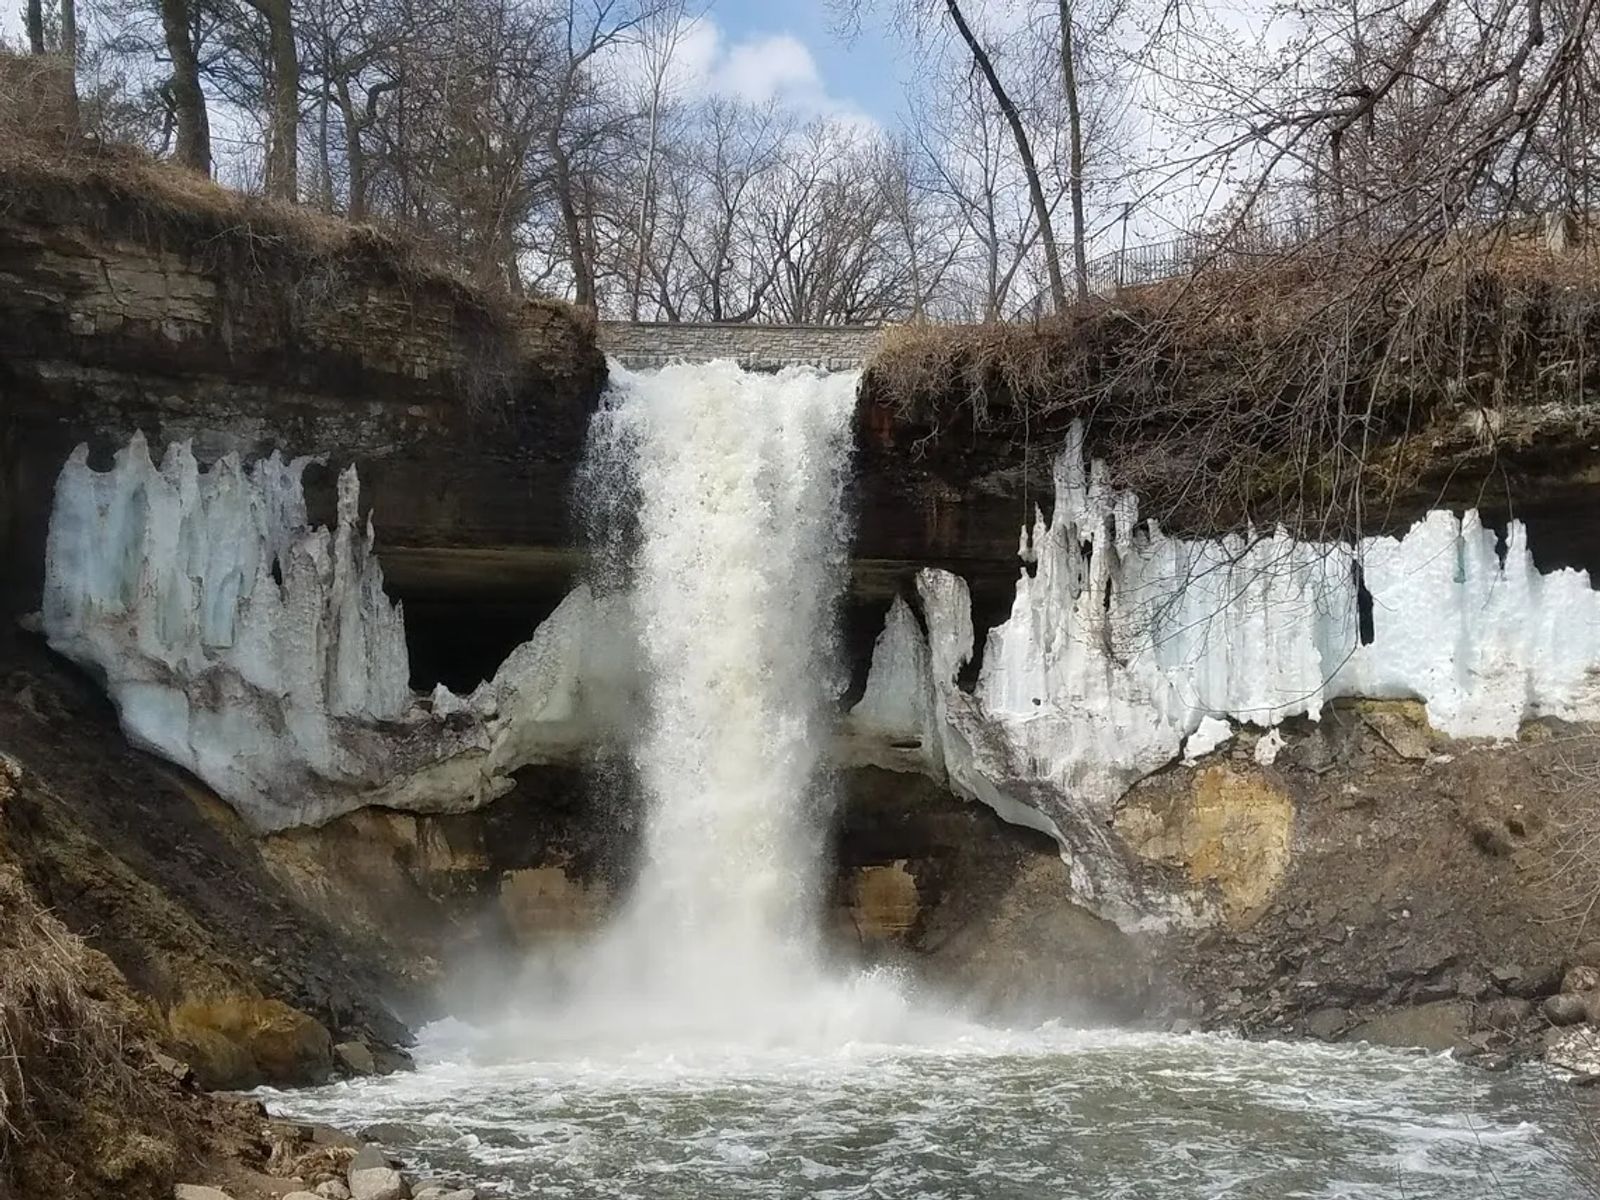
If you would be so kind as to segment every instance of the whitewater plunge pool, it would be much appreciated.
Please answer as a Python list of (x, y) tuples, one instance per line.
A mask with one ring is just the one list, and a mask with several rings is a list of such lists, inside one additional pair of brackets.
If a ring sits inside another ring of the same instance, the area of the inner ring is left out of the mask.
[(1600, 1194), (1600, 1155), (1591, 1138), (1596, 1106), (1585, 1093), (1531, 1068), (1490, 1075), (1448, 1059), (1365, 1048), (1050, 1029), (1024, 1035), (986, 1034), (934, 1048), (851, 1045), (818, 1055), (753, 1049), (572, 1053), (537, 1061), (492, 1061), (466, 1027), (447, 1022), (426, 1031), (416, 1073), (268, 1096), (274, 1112), (354, 1128), (391, 1123), (387, 1144), (427, 1171), (465, 1175), (484, 1195), (702, 1200), (742, 1197), (1031, 1200), (1257, 1197), (1557, 1200)]

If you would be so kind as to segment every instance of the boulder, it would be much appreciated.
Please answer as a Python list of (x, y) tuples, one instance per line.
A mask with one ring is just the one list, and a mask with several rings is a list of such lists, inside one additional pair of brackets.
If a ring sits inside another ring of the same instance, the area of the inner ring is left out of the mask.
[(414, 1193), (413, 1200), (477, 1200), (477, 1195), (474, 1189), (466, 1188), (453, 1189), (440, 1186), (430, 1186), (421, 1189)]
[(1575, 993), (1560, 993), (1545, 998), (1541, 1007), (1544, 1016), (1554, 1026), (1568, 1026), (1581, 1023), (1588, 1018), (1588, 1005), (1585, 997)]
[(409, 1053), (397, 1047), (381, 1046), (372, 1050), (376, 1072), (382, 1075), (386, 1075), (404, 1071), (411, 1071), (415, 1069), (415, 1062)]
[(219, 1189), (207, 1186), (180, 1183), (175, 1186), (173, 1192), (174, 1200), (234, 1200), (229, 1194)]
[(352, 1200), (405, 1200), (409, 1193), (401, 1172), (387, 1166), (358, 1169), (353, 1166), (347, 1178)]
[(211, 1090), (246, 1089), (265, 1082), (286, 1087), (324, 1082), (332, 1066), (331, 1040), (326, 1029), (312, 1017), (278, 1000), (238, 995), (179, 1003), (168, 1015), (173, 1040), (183, 1047), (200, 1083)]
[(1564, 993), (1582, 993), (1591, 991), (1600, 986), (1600, 968), (1584, 965), (1570, 967), (1563, 978), (1560, 990)]
[(404, 1146), (418, 1143), (427, 1137), (428, 1131), (425, 1127), (397, 1122), (381, 1122), (361, 1127), (359, 1131), (360, 1136), (365, 1142)]
[(1453, 977), (1455, 994), (1463, 1000), (1481, 1001), (1493, 994), (1493, 987), (1488, 977), (1480, 971), (1469, 967), (1464, 967), (1457, 971)]
[(324, 1200), (316, 1192), (300, 1190), (289, 1193), (282, 1198), (282, 1200)]
[(1560, 992), (1564, 971), (1559, 963), (1548, 963), (1543, 966), (1527, 969), (1517, 978), (1508, 980), (1502, 987), (1506, 994), (1535, 1001)]
[(1490, 977), (1498, 988), (1511, 995), (1524, 978), (1525, 974), (1524, 970), (1520, 965), (1510, 964), (1501, 964), (1491, 967), (1489, 973)]
[(335, 1044), (332, 1048), (332, 1055), (337, 1064), (348, 1074), (363, 1076), (377, 1074), (377, 1066), (372, 1052), (364, 1043), (357, 1041), (348, 1041)]
[(1507, 996), (1478, 1007), (1475, 1013), (1475, 1022), (1479, 1028), (1507, 1031), (1515, 1030), (1530, 1017), (1534, 1009), (1532, 1002), (1521, 998)]
[(1588, 1027), (1575, 1027), (1569, 1029), (1551, 1030), (1546, 1042), (1545, 1059), (1551, 1064), (1571, 1071), (1580, 1075), (1590, 1075), (1600, 1073), (1600, 1033)]
[(1367, 1042), (1374, 1045), (1394, 1047), (1414, 1047), (1437, 1051), (1449, 1050), (1465, 1039), (1468, 1022), (1468, 1006), (1458, 1002), (1437, 1002), (1391, 1010), (1362, 1023), (1351, 1032), (1346, 1040)]
[(360, 1148), (348, 1167), (351, 1172), (373, 1169), (388, 1168), (393, 1165), (387, 1155), (375, 1145), (365, 1145)]
[(1325, 1041), (1334, 1041), (1351, 1025), (1353, 1018), (1347, 1010), (1335, 1007), (1316, 1009), (1305, 1018), (1305, 1033), (1309, 1036)]
[(350, 1200), (350, 1190), (346, 1184), (337, 1180), (331, 1180), (318, 1185), (314, 1190), (317, 1196), (325, 1200)]

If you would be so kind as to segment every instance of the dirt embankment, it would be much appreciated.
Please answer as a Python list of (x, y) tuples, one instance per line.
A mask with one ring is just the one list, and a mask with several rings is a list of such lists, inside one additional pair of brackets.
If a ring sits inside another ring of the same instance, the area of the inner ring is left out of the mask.
[(188, 776), (125, 744), (109, 707), (86, 680), (22, 637), (0, 657), (0, 744), (23, 773), (4, 815), (7, 843), (30, 890), (62, 922), (113, 963), (144, 1002), (164, 1042), (213, 1086), (249, 1086), (262, 1081), (303, 1082), (331, 1070), (333, 1044), (359, 1040), (381, 1050), (408, 1040), (403, 1015), (420, 1010), (422, 988), (411, 960), (381, 958), (296, 901), (271, 872), (258, 845), (232, 812)]
[(1516, 743), (1453, 741), (1432, 733), (1415, 702), (1362, 702), (1335, 704), (1319, 722), (1290, 722), (1269, 765), (1257, 761), (1258, 738), (1250, 731), (1192, 765), (1178, 764), (1138, 784), (1120, 803), (1116, 827), (1161, 884), (1209, 896), (1221, 920), (1201, 933), (1173, 933), (1162, 952), (1191, 998), (1182, 1015), (1193, 1023), (1254, 1033), (1429, 1046), (1496, 1063), (1505, 1055), (1539, 1053), (1566, 1028), (1545, 1003), (1596, 949), (1587, 911), (1600, 886), (1596, 865), (1572, 854), (1596, 805), (1592, 782), (1600, 741), (1594, 731), (1544, 721), (1530, 723)]

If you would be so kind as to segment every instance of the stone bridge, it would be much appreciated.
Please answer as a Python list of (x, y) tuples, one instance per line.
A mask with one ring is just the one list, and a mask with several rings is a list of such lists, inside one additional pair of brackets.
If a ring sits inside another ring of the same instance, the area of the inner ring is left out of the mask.
[(729, 357), (750, 370), (774, 371), (794, 364), (834, 371), (858, 370), (871, 353), (882, 330), (877, 327), (691, 323), (654, 323), (600, 322), (599, 345), (609, 357), (630, 368), (654, 368), (675, 361), (702, 362)]

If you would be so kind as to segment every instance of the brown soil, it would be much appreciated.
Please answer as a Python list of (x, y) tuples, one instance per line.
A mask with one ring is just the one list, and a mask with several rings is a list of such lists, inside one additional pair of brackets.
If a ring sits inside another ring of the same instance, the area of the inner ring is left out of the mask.
[(24, 635), (0, 653), (0, 745), (21, 765), (26, 780), (7, 809), (8, 837), (28, 886), (66, 926), (108, 957), (165, 1022), (195, 1003), (276, 1000), (316, 1019), (339, 1040), (357, 1037), (376, 1045), (404, 1043), (408, 1036), (399, 1014), (420, 1013), (421, 997), (400, 963), (378, 959), (289, 895), (270, 872), (254, 839), (230, 811), (188, 775), (128, 746), (117, 730), (113, 712), (87, 678), (68, 668)]

